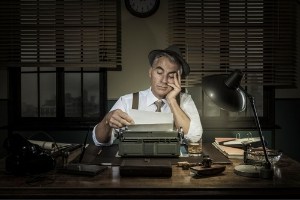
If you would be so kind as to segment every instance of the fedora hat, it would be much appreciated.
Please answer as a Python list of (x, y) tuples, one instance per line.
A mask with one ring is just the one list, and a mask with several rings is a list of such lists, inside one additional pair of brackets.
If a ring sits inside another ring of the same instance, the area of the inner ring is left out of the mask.
[(172, 45), (167, 48), (163, 50), (157, 49), (158, 50), (153, 50), (148, 54), (148, 58), (151, 66), (152, 66), (154, 60), (157, 54), (164, 53), (166, 53), (174, 58), (178, 64), (179, 63), (182, 67), (182, 71), (183, 75), (187, 76), (189, 74), (190, 70), (190, 68), (186, 61), (183, 58), (180, 50), (176, 45)]

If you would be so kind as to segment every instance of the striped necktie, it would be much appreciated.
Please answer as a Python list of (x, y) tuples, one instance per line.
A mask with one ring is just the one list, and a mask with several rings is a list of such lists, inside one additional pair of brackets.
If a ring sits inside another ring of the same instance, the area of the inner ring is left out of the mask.
[(158, 100), (153, 103), (155, 104), (157, 108), (155, 112), (161, 112), (161, 107), (162, 107), (164, 102), (162, 100)]

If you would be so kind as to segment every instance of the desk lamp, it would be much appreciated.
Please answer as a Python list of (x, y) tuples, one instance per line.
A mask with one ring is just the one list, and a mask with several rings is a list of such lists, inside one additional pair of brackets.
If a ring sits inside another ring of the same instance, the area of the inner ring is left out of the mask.
[(268, 179), (273, 177), (273, 171), (267, 154), (264, 140), (255, 105), (254, 101), (254, 97), (247, 93), (240, 85), (241, 80), (243, 77), (243, 73), (239, 70), (234, 70), (231, 74), (227, 75), (222, 74), (205, 76), (203, 79), (202, 86), (205, 93), (212, 101), (222, 109), (233, 112), (240, 112), (246, 109), (246, 98), (248, 98), (251, 104), (252, 109), (254, 114), (255, 120), (262, 146), (265, 159), (265, 163), (261, 166), (256, 166), (249, 164), (242, 164), (235, 167), (234, 171), (237, 175), (251, 177), (259, 177)]

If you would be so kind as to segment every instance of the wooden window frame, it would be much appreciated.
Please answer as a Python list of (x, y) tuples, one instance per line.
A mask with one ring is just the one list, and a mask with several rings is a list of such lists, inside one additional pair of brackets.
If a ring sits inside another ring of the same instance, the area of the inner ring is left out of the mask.
[[(99, 84), (99, 96), (102, 98), (99, 98), (99, 117), (66, 117), (64, 112), (65, 108), (64, 89), (64, 73), (68, 73), (71, 71), (64, 72), (63, 68), (57, 68), (56, 73), (56, 95), (56, 117), (22, 117), (21, 104), (21, 72), (20, 68), (10, 68), (9, 72), (9, 125), (10, 129), (15, 131), (34, 130), (78, 130), (82, 129), (85, 130), (89, 129), (97, 124), (104, 117), (107, 112), (107, 73), (105, 69), (100, 69), (93, 71), (83, 72), (85, 71), (73, 71), (79, 73), (99, 73), (100, 77)], [(47, 71), (43, 71), (42, 73), (47, 73)]]

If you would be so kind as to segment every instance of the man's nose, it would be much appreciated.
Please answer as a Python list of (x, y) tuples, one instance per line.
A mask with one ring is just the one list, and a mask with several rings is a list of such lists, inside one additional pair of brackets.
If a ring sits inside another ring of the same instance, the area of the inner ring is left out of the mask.
[(162, 78), (162, 82), (167, 83), (168, 81), (168, 76), (167, 75), (163, 75)]

